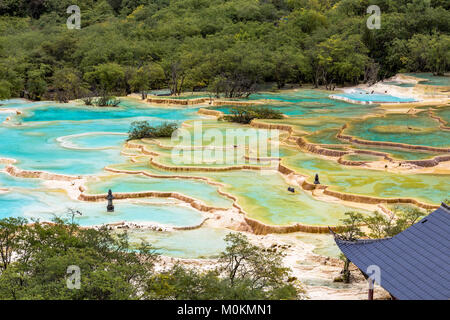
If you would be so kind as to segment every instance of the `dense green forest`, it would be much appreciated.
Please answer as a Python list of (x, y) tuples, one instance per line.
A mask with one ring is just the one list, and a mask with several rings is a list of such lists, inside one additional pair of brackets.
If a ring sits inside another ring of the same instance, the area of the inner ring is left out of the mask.
[[(116, 234), (103, 227), (98, 230), (82, 228), (69, 220), (56, 219), (53, 223), (33, 223), (21, 218), (0, 219), (0, 300), (44, 299), (106, 300), (168, 299), (196, 300), (203, 299), (219, 300), (230, 299), (236, 300), (245, 299), (255, 300), (266, 299), (296, 299), (305, 298), (305, 293), (300, 282), (295, 278), (289, 276), (290, 270), (282, 265), (283, 253), (278, 250), (261, 248), (251, 244), (245, 235), (229, 233), (225, 238), (227, 246), (218, 259), (214, 270), (203, 271), (178, 264), (168, 266), (163, 270), (155, 268), (156, 264), (161, 264), (157, 249), (145, 243), (135, 247), (130, 244), (127, 233)], [(68, 281), (74, 285), (75, 281), (68, 276), (68, 265), (77, 266), (81, 269), (79, 289), (74, 290), (68, 289)]]
[[(88, 96), (122, 95), (128, 93), (168, 87), (173, 94), (202, 89), (229, 97), (244, 97), (257, 89), (260, 84), (270, 82), (281, 88), (288, 83), (299, 84), (310, 83), (330, 89), (336, 86), (386, 78), (398, 72), (430, 72), (442, 74), (450, 69), (450, 2), (446, 0), (0, 0), (0, 98), (21, 97), (32, 99), (53, 99), (61, 101)], [(381, 7), (381, 29), (368, 30), (366, 24), (369, 15), (366, 10), (371, 3)], [(68, 18), (67, 7), (75, 4), (81, 8), (81, 29), (68, 30), (66, 23)]]

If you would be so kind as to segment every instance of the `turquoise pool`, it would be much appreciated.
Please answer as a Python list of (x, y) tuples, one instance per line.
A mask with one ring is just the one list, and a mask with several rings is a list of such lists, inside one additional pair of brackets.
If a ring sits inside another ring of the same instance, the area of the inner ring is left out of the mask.
[(98, 174), (107, 165), (126, 161), (126, 158), (120, 155), (121, 148), (126, 139), (126, 135), (132, 121), (146, 120), (155, 125), (168, 121), (180, 123), (186, 120), (200, 118), (196, 113), (197, 109), (170, 109), (150, 107), (131, 101), (125, 100), (120, 108), (97, 108), (67, 104), (55, 104), (47, 102), (30, 103), (22, 100), (13, 100), (10, 106), (6, 100), (2, 102), (6, 108), (20, 106), (23, 111), (23, 115), (17, 116), (11, 121), (14, 125), (0, 124), (0, 134), (3, 138), (0, 142), (0, 157), (17, 159), (20, 168), (28, 170), (38, 170), (73, 175)]
[(111, 176), (102, 176), (87, 184), (88, 192), (95, 194), (105, 193), (112, 188), (114, 192), (134, 192), (153, 191), (178, 192), (203, 201), (209, 205), (224, 208), (229, 208), (232, 204), (231, 200), (221, 195), (217, 192), (218, 188), (217, 186), (213, 186), (203, 181), (180, 179), (171, 179), (151, 178), (140, 175), (113, 175)]
[(435, 76), (431, 73), (407, 73), (404, 75), (411, 76), (418, 78), (423, 79), (423, 80), (420, 84), (436, 86), (450, 86), (450, 77), (448, 76)]
[(67, 195), (59, 190), (49, 190), (41, 186), (38, 188), (30, 189), (22, 187), (12, 187), (8, 193), (0, 193), (0, 218), (13, 217), (21, 217), (29, 219), (37, 219), (43, 221), (51, 221), (56, 217), (68, 219), (67, 209), (72, 208), (80, 211), (83, 215), (80, 217), (76, 216), (76, 222), (82, 226), (90, 226), (127, 221), (137, 223), (149, 223), (157, 225), (173, 226), (180, 227), (197, 225), (203, 221), (203, 215), (199, 212), (187, 206), (180, 205), (173, 201), (157, 199), (145, 199), (137, 201), (115, 201), (115, 213), (108, 213), (106, 210), (106, 202), (82, 202), (70, 199)]
[[(354, 118), (369, 114), (376, 114), (382, 111), (375, 105), (370, 105), (356, 106), (353, 104), (329, 98), (329, 92), (309, 90), (300, 90), (298, 91), (289, 91), (285, 93), (264, 93), (251, 95), (249, 100), (267, 100), (266, 106), (278, 110), (284, 114), (293, 117), (311, 118), (324, 117), (331, 117)], [(223, 106), (212, 108), (223, 112), (228, 115), (232, 106)]]

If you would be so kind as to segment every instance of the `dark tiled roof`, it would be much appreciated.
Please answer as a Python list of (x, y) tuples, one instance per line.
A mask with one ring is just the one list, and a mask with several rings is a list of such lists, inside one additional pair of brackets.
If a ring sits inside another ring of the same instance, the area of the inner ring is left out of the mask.
[(413, 300), (450, 300), (450, 208), (443, 204), (440, 208), (406, 230), (392, 238), (376, 240), (359, 240), (354, 242), (344, 241), (336, 237), (335, 240), (341, 251), (364, 273), (370, 265), (377, 265), (381, 270), (380, 285), (398, 299)]

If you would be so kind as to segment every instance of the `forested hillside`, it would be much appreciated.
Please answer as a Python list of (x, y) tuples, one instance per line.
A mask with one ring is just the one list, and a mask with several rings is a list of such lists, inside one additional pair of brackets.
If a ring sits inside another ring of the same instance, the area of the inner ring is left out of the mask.
[[(156, 88), (169, 87), (173, 93), (203, 89), (230, 97), (245, 97), (263, 82), (274, 82), (281, 88), (287, 83), (311, 83), (331, 87), (388, 77), (398, 72), (415, 72), (424, 71), (442, 74), (450, 69), (450, 2), (446, 0), (192, 0), (0, 0), (0, 99), (19, 96), (31, 99), (54, 99), (62, 101), (80, 97), (107, 93), (116, 95)], [(369, 15), (365, 12), (370, 4), (377, 4), (381, 9), (381, 29), (369, 30), (365, 24)], [(81, 30), (69, 30), (65, 24), (71, 13), (66, 13), (67, 7), (75, 4), (81, 8)]]

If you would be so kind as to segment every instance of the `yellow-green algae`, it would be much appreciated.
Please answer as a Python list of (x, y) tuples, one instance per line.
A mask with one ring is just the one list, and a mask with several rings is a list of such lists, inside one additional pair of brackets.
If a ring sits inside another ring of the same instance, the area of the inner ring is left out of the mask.
[(432, 204), (438, 205), (447, 197), (449, 192), (448, 175), (428, 174), (395, 173), (387, 171), (361, 169), (357, 167), (347, 167), (311, 154), (299, 153), (297, 155), (283, 159), (283, 164), (298, 172), (309, 176), (308, 182), (314, 182), (314, 175), (319, 173), (320, 181), (324, 184), (329, 185), (332, 190), (348, 193), (386, 198), (414, 198)]

